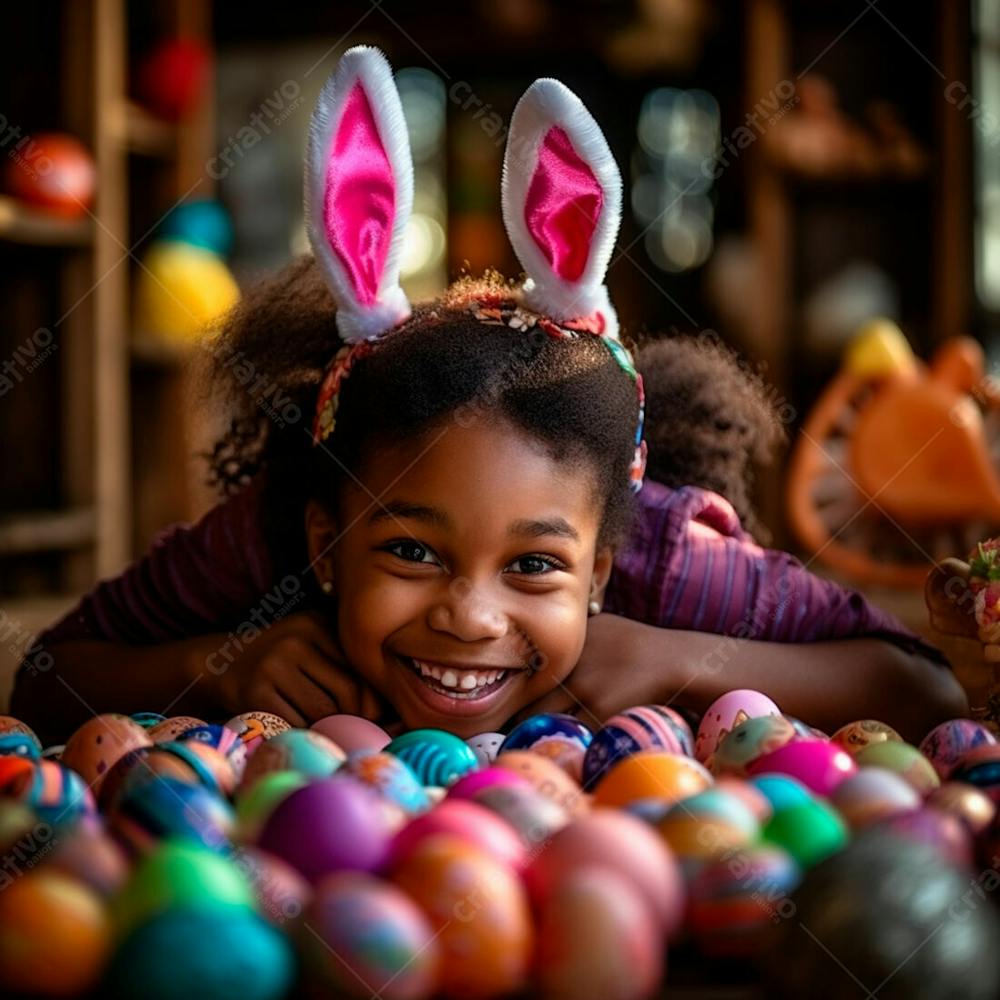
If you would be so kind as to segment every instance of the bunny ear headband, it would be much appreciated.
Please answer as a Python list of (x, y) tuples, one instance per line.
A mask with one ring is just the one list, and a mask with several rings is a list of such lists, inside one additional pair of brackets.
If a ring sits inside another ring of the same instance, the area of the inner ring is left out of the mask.
[[(343, 342), (321, 383), (313, 431), (316, 444), (332, 434), (340, 386), (356, 360), (410, 316), (410, 305), (399, 283), (400, 258), (413, 200), (413, 169), (405, 120), (390, 68), (381, 51), (357, 46), (345, 53), (321, 94), (311, 120), (305, 179), (306, 217), (313, 251), (337, 303), (336, 323)], [(644, 403), (642, 381), (618, 335), (618, 320), (603, 283), (621, 219), (622, 186), (619, 171), (600, 129), (577, 96), (557, 80), (539, 79), (521, 97), (511, 120), (503, 164), (502, 211), (509, 238), (526, 275), (521, 297), (528, 310), (509, 317), (492, 303), (479, 303), (474, 311), (481, 320), (521, 327), (538, 325), (553, 337), (599, 336), (637, 386), (639, 416), (631, 477), (634, 489), (640, 488), (646, 459), (642, 434)]]

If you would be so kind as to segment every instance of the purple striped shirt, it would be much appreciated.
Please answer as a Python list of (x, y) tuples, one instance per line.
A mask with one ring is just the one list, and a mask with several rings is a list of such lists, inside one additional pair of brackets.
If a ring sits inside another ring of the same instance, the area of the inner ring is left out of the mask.
[[(743, 529), (732, 506), (718, 494), (692, 486), (675, 490), (648, 480), (638, 495), (638, 511), (631, 538), (617, 555), (605, 598), (605, 610), (653, 625), (786, 642), (803, 642), (874, 635), (940, 660), (944, 658), (895, 619), (867, 602), (860, 594), (815, 576), (790, 554), (760, 547)], [(75, 639), (97, 639), (130, 644), (157, 643), (236, 627), (276, 584), (277, 571), (266, 542), (261, 519), (261, 482), (219, 504), (192, 526), (174, 526), (160, 535), (149, 552), (117, 577), (100, 583), (72, 610), (38, 639), (45, 645)]]

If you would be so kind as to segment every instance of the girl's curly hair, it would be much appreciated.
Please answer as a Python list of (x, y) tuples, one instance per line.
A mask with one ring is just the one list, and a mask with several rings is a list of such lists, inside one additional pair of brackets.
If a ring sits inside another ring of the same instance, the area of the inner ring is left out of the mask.
[[(634, 511), (628, 476), (637, 416), (635, 387), (597, 338), (554, 339), (541, 332), (483, 324), (469, 307), (484, 294), (516, 302), (516, 292), (496, 275), (456, 282), (442, 297), (414, 308), (412, 317), (375, 351), (357, 361), (341, 390), (335, 432), (319, 447), (312, 446), (312, 423), (320, 379), (341, 342), (336, 330), (334, 302), (312, 258), (300, 258), (247, 293), (208, 348), (207, 388), (226, 403), (228, 426), (208, 456), (212, 482), (226, 493), (234, 492), (265, 471), (264, 526), (278, 560), (301, 560), (306, 552), (301, 512), (308, 498), (321, 498), (335, 507), (339, 486), (345, 476), (357, 476), (366, 458), (381, 447), (415, 442), (450, 419), (505, 419), (547, 445), (554, 459), (590, 465), (595, 477), (595, 499), (603, 513), (598, 542), (616, 545), (627, 536)], [(636, 358), (646, 385), (649, 477), (670, 485), (694, 484), (719, 491), (733, 503), (741, 517), (753, 524), (749, 498), (751, 463), (767, 449), (778, 425), (760, 392), (742, 375), (735, 360), (720, 348), (705, 349), (692, 341), (673, 340), (648, 343)]]

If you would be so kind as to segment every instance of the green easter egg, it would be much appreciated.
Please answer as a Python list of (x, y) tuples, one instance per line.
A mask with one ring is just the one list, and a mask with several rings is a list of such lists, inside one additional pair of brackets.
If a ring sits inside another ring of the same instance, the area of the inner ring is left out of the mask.
[(814, 865), (843, 848), (848, 840), (848, 828), (836, 810), (825, 802), (818, 800), (812, 800), (777, 811), (767, 823), (763, 831), (763, 839), (784, 848), (804, 868)]

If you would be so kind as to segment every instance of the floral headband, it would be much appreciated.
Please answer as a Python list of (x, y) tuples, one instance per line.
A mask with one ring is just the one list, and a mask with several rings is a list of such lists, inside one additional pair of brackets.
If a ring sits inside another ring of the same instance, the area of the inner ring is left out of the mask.
[[(469, 306), (479, 321), (521, 329), (539, 327), (553, 338), (599, 337), (637, 387), (638, 420), (631, 479), (633, 490), (641, 488), (647, 447), (642, 439), (644, 408), (643, 382), (618, 334), (618, 320), (603, 284), (621, 219), (621, 175), (599, 127), (577, 96), (557, 80), (539, 79), (521, 97), (511, 120), (503, 166), (502, 209), (508, 236), (527, 277), (519, 291), (524, 306), (482, 297)], [(337, 304), (336, 323), (344, 343), (331, 362), (321, 383), (313, 431), (317, 445), (333, 433), (340, 387), (356, 362), (411, 316), (410, 305), (399, 283), (400, 258), (413, 198), (413, 170), (405, 119), (389, 65), (380, 51), (362, 45), (346, 52), (324, 87), (311, 119), (305, 181), (307, 227), (313, 250)]]

